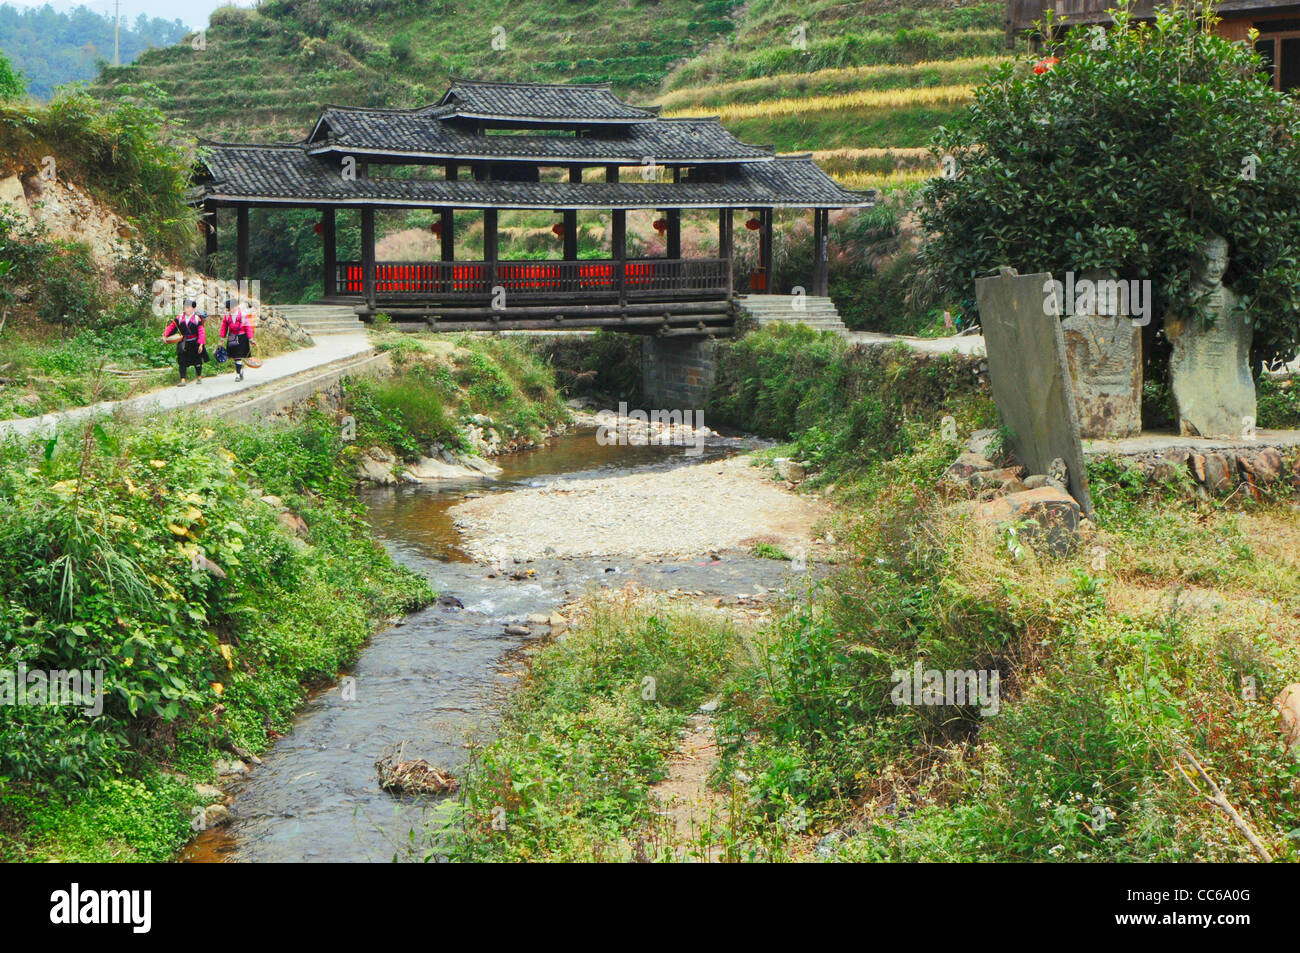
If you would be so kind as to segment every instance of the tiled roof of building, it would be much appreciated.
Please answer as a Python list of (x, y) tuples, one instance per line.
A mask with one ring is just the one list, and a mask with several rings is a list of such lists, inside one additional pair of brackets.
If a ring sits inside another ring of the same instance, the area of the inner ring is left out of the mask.
[(649, 121), (656, 118), (657, 110), (633, 106), (620, 100), (607, 84), (576, 85), (488, 82), (460, 79), (454, 79), (438, 105), (452, 107), (458, 116), (477, 119), (516, 121), (612, 122), (623, 123)]
[(620, 162), (637, 165), (649, 158), (658, 163), (731, 161), (769, 158), (773, 151), (743, 143), (711, 118), (662, 119), (621, 127), (619, 135), (602, 137), (540, 134), (479, 135), (447, 120), (447, 113), (439, 107), (405, 110), (341, 107), (327, 106), (309, 139), (312, 154), (336, 152), (360, 155), (401, 155), (434, 158), (544, 160), (554, 162)]
[(531, 182), (390, 178), (377, 173), (382, 168), (371, 166), (371, 176), (344, 177), (342, 162), (309, 155), (306, 144), (274, 145), (203, 143), (208, 177), (200, 198), (221, 203), (324, 205), (387, 205), (397, 207), (432, 207), (545, 209), (584, 208), (612, 209), (758, 207), (838, 208), (871, 205), (871, 196), (842, 189), (807, 156), (777, 157), (768, 161), (740, 163), (728, 170), (724, 181), (667, 183), (632, 180), (611, 183)]

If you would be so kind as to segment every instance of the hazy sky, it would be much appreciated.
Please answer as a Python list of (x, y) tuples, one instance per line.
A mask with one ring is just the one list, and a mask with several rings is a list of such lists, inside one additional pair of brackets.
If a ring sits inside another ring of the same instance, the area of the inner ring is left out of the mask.
[[(139, 14), (167, 19), (181, 19), (188, 27), (197, 28), (206, 26), (211, 12), (221, 6), (228, 5), (231, 0), (120, 0), (120, 11), (124, 20), (134, 21)], [(56, 9), (64, 9), (84, 5), (99, 13), (111, 14), (114, 6), (113, 0), (87, 0), (83, 3), (76, 0), (0, 0), (4, 3), (19, 7), (39, 7), (48, 4)], [(253, 6), (253, 0), (234, 0), (234, 5)]]

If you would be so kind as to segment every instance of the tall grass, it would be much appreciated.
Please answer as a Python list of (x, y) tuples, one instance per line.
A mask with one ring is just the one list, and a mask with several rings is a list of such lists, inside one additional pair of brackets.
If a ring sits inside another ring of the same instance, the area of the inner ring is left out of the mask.
[[(768, 100), (751, 103), (737, 103), (721, 106), (715, 111), (721, 120), (728, 121), (869, 108), (895, 109), (934, 105), (962, 104), (971, 101), (974, 87), (970, 85), (949, 85), (945, 86), (889, 90), (866, 90), (834, 95)], [(670, 117), (684, 114), (680, 111), (665, 113)]]

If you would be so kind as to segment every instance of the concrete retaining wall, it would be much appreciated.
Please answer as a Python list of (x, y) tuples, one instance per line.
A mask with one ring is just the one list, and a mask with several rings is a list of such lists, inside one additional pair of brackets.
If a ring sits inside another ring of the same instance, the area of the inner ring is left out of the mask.
[(314, 401), (324, 406), (340, 406), (343, 397), (342, 380), (346, 377), (369, 376), (386, 376), (392, 373), (392, 362), (387, 352), (365, 354), (352, 361), (335, 363), (281, 382), (265, 390), (260, 389), (246, 400), (238, 401), (228, 398), (214, 403), (211, 407), (212, 412), (226, 419), (247, 423), (266, 420), (278, 416), (292, 415)]

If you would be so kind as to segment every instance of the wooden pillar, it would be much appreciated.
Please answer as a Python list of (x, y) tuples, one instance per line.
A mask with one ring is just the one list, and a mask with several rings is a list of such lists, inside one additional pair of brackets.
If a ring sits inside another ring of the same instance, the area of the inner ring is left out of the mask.
[(250, 278), (249, 239), (249, 208), (241, 205), (236, 211), (236, 281), (242, 281)]
[(670, 259), (681, 259), (681, 209), (669, 209), (666, 214), (667, 226), (666, 257)]
[(569, 166), (569, 181), (572, 183), (581, 183), (583, 180), (583, 167), (578, 165)]
[(361, 234), (362, 280), (363, 295), (368, 306), (373, 308), (376, 301), (375, 220), (374, 208), (368, 206), (361, 209)]
[(828, 225), (829, 211), (824, 209), (814, 209), (814, 237), (812, 295), (817, 296), (825, 296), (828, 292)]
[(620, 167), (616, 165), (606, 166), (606, 181), (610, 183), (617, 183), (619, 180), (619, 171)]
[(458, 181), (459, 166), (455, 164), (449, 164), (445, 166), (445, 180), (450, 181)]
[(565, 260), (572, 261), (578, 258), (578, 223), (577, 212), (574, 208), (563, 212), (563, 256)]
[(772, 290), (773, 247), (774, 212), (771, 208), (760, 210), (760, 245), (759, 264), (764, 273), (766, 283), (765, 290), (770, 294)]
[(455, 231), (454, 208), (442, 208), (440, 215), (441, 229), (441, 260), (445, 262), (455, 261)]
[(486, 262), (486, 283), (490, 293), (497, 283), (497, 262), (499, 254), (498, 215), (498, 210), (494, 208), (484, 209), (484, 258)]
[(205, 204), (202, 219), (204, 224), (205, 252), (205, 268), (210, 274), (213, 264), (213, 257), (218, 251), (217, 216), (217, 208), (211, 204)]
[(620, 209), (612, 211), (612, 256), (614, 260), (613, 273), (615, 285), (621, 305), (626, 303), (626, 211)]
[(727, 279), (727, 288), (729, 297), (732, 290), (734, 278), (732, 271), (733, 245), (733, 210), (729, 208), (719, 209), (719, 257), (724, 260)]
[(321, 234), (323, 245), (323, 297), (331, 297), (337, 294), (337, 253), (336, 230), (336, 213), (334, 207), (327, 207), (320, 210), (322, 226)]

